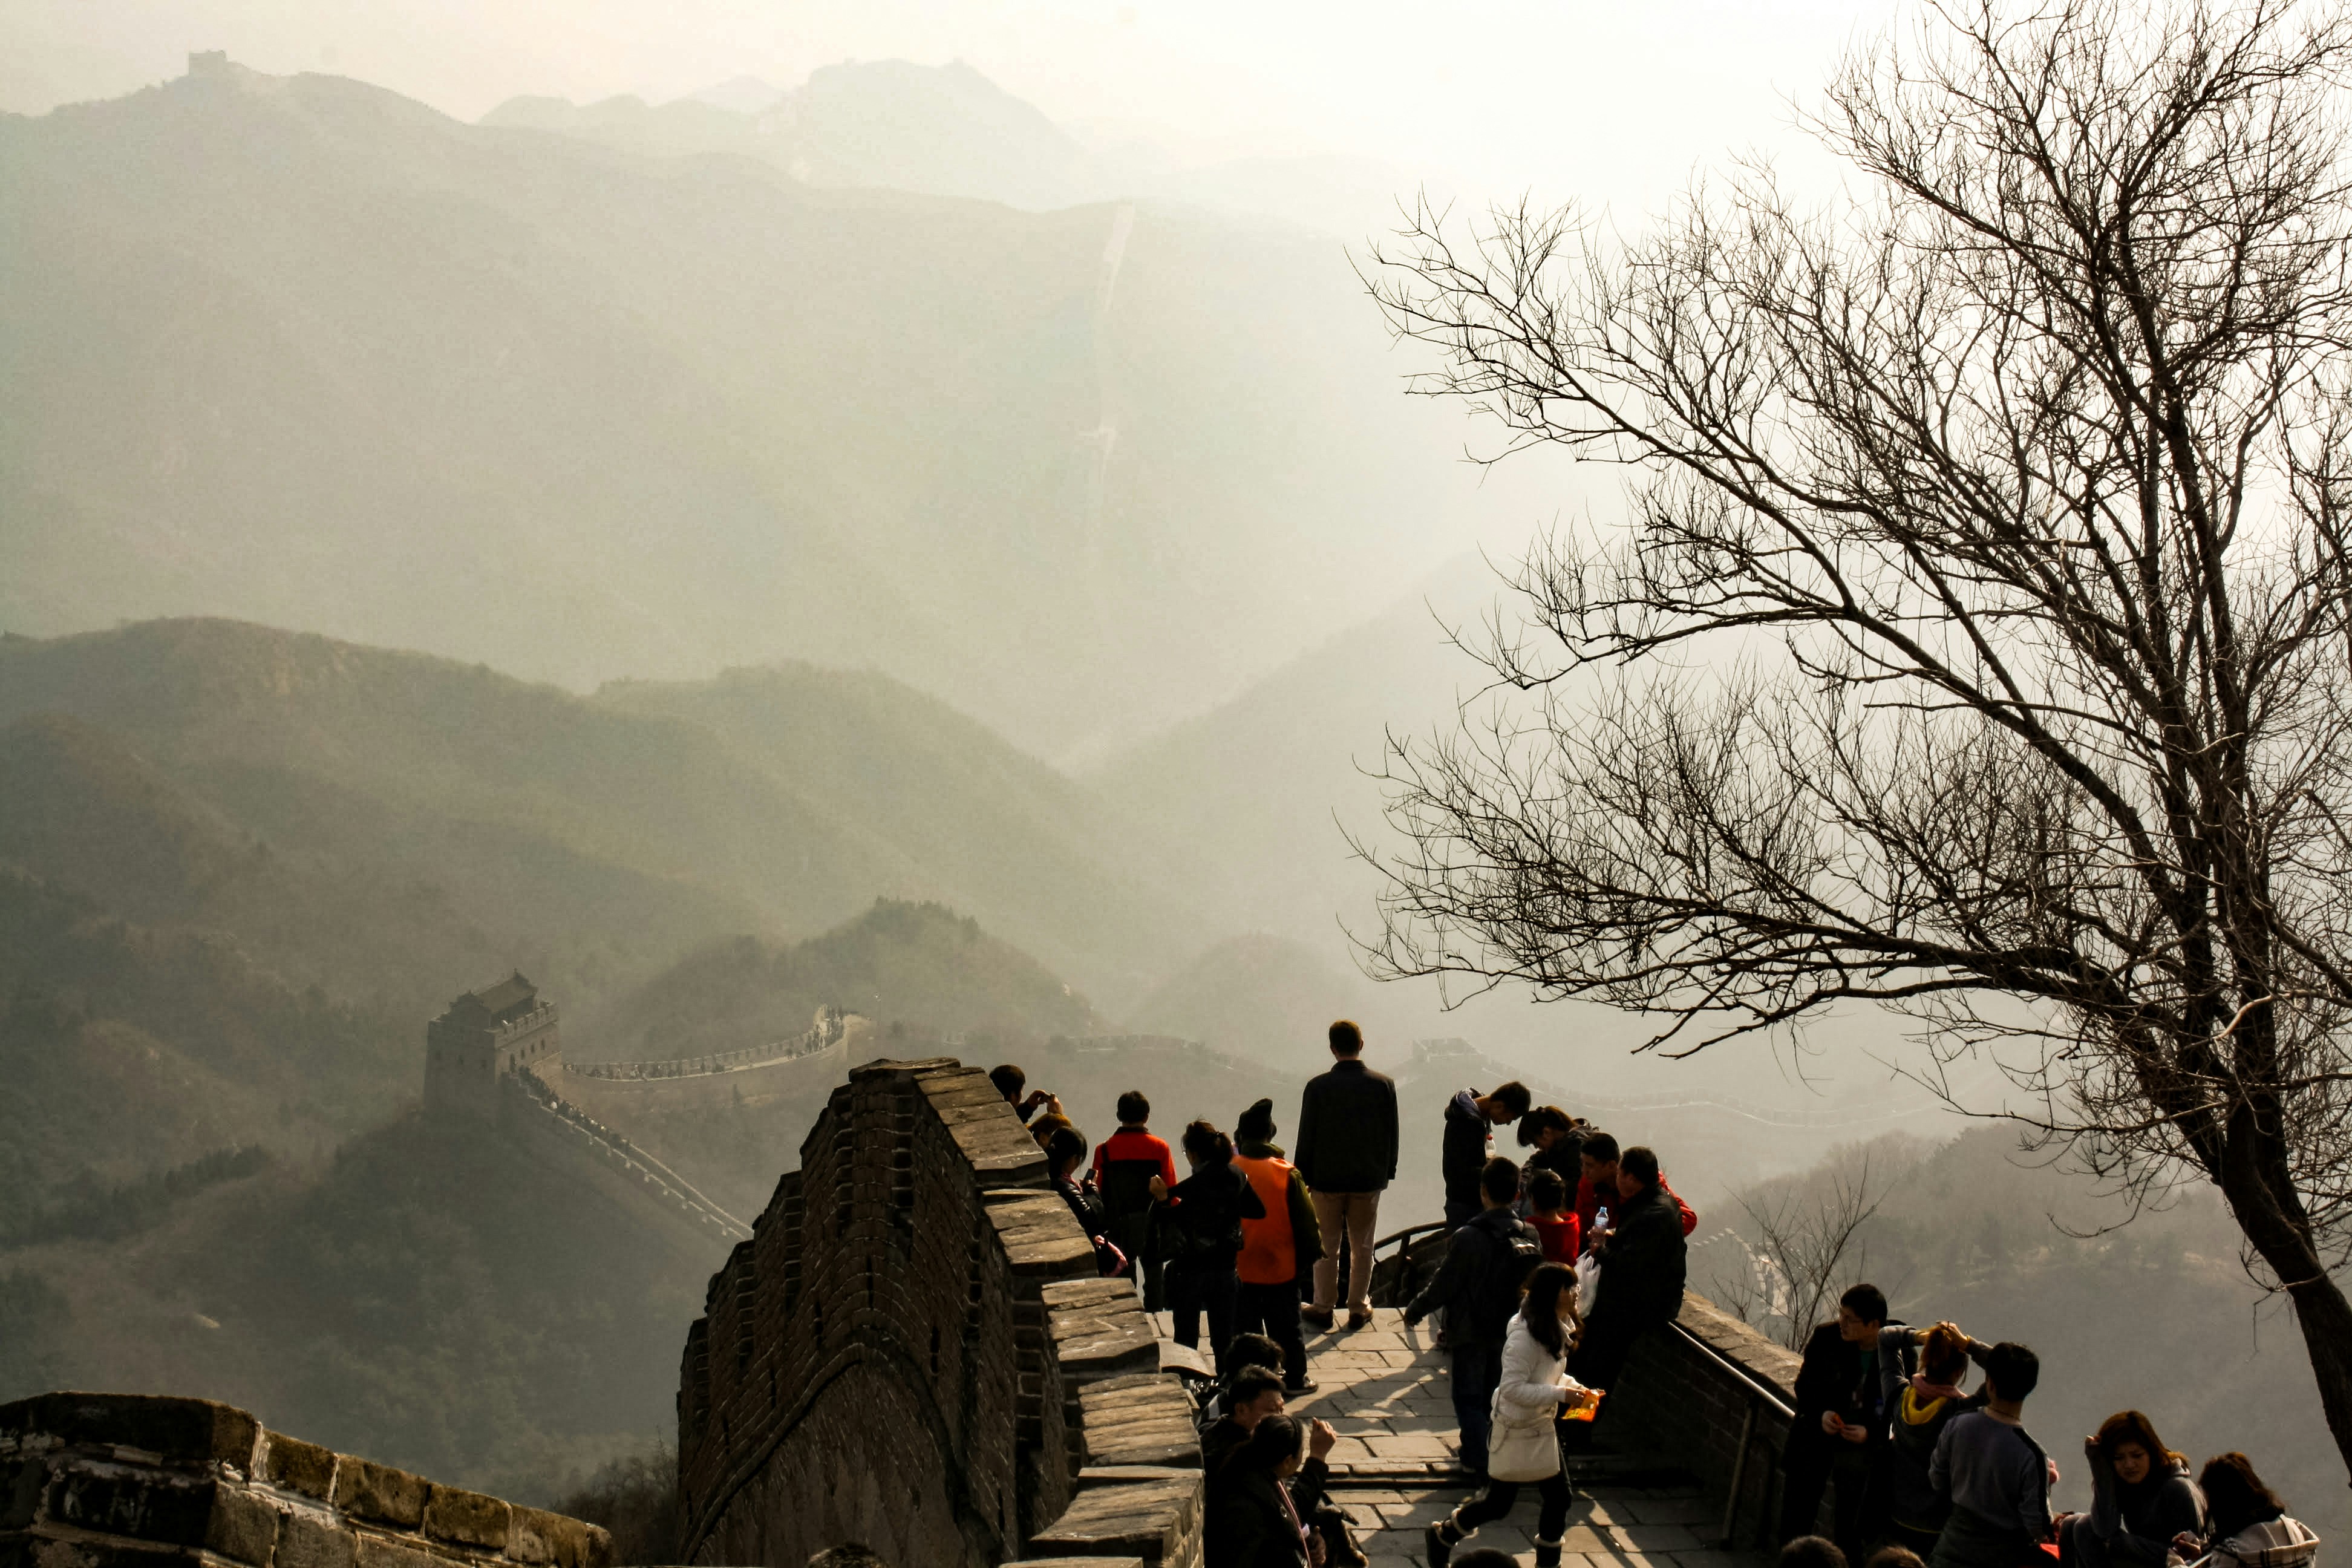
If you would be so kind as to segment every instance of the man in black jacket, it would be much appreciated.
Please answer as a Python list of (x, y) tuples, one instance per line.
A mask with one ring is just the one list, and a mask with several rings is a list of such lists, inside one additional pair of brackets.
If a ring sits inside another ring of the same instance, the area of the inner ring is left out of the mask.
[(1449, 1227), (1459, 1227), (1480, 1213), (1482, 1172), (1494, 1154), (1491, 1131), (1495, 1126), (1510, 1124), (1528, 1112), (1532, 1096), (1523, 1084), (1509, 1080), (1483, 1096), (1475, 1089), (1463, 1089), (1449, 1100), (1444, 1112), (1441, 1165), (1445, 1193), (1444, 1218)]
[(1885, 1296), (1873, 1284), (1853, 1285), (1842, 1295), (1835, 1321), (1819, 1325), (1807, 1340), (1794, 1392), (1796, 1410), (1785, 1448), (1781, 1541), (1813, 1534), (1823, 1494), (1834, 1482), (1833, 1540), (1853, 1557), (1862, 1545), (1864, 1501), (1877, 1447), (1885, 1440), (1891, 1413), (1886, 1408), (1888, 1380), (1880, 1363), (1879, 1336), (1889, 1317)]
[(1481, 1174), (1481, 1214), (1452, 1234), (1440, 1271), (1406, 1308), (1403, 1321), (1412, 1327), (1434, 1310), (1446, 1309), (1445, 1342), (1451, 1357), (1450, 1391), (1457, 1419), (1461, 1463), (1476, 1479), (1486, 1475), (1492, 1396), (1500, 1378), (1502, 1348), (1526, 1278), (1543, 1258), (1535, 1229), (1511, 1213), (1520, 1174), (1513, 1161), (1490, 1159)]
[(1339, 1020), (1328, 1032), (1334, 1067), (1309, 1081), (1303, 1093), (1296, 1139), (1296, 1166), (1309, 1187), (1326, 1252), (1314, 1265), (1314, 1300), (1300, 1315), (1318, 1329), (1332, 1327), (1339, 1280), (1338, 1256), (1343, 1240), (1349, 1255), (1348, 1301), (1350, 1331), (1371, 1322), (1369, 1291), (1379, 1197), (1396, 1173), (1399, 1135), (1397, 1103), (1393, 1080), (1361, 1063), (1362, 1035), (1355, 1022)]
[(1611, 1231), (1592, 1245), (1600, 1264), (1597, 1300), (1570, 1365), (1570, 1374), (1587, 1386), (1604, 1390), (1612, 1386), (1640, 1334), (1671, 1321), (1680, 1311), (1686, 1278), (1686, 1245), (1680, 1205), (1660, 1187), (1657, 1157), (1649, 1148), (1637, 1146), (1622, 1151), (1617, 1179), (1619, 1197)]

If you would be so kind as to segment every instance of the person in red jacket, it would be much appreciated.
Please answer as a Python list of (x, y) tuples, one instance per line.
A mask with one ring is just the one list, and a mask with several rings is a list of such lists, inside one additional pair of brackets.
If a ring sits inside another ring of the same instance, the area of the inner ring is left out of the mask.
[[(1614, 1136), (1602, 1131), (1587, 1138), (1580, 1154), (1581, 1172), (1575, 1205), (1582, 1247), (1587, 1249), (1611, 1227), (1607, 1212), (1619, 1202), (1620, 1146)], [(1697, 1215), (1660, 1175), (1655, 1185), (1679, 1210), (1683, 1233), (1686, 1237), (1696, 1230)]]
[(1234, 1162), (1263, 1205), (1264, 1216), (1242, 1220), (1244, 1246), (1237, 1261), (1236, 1332), (1264, 1332), (1282, 1347), (1286, 1393), (1309, 1393), (1317, 1386), (1307, 1379), (1298, 1283), (1300, 1275), (1324, 1255), (1315, 1208), (1303, 1179), (1272, 1141), (1276, 1130), (1271, 1100), (1260, 1100), (1244, 1111), (1236, 1123), (1237, 1155)]
[(1580, 1226), (1575, 1213), (1570, 1209), (1567, 1185), (1558, 1172), (1539, 1166), (1526, 1176), (1527, 1197), (1530, 1209), (1527, 1221), (1535, 1228), (1547, 1261), (1573, 1265), (1580, 1250)]
[(1093, 1163), (1093, 1184), (1106, 1212), (1108, 1237), (1128, 1258), (1149, 1311), (1163, 1308), (1163, 1266), (1157, 1247), (1150, 1245), (1153, 1201), (1149, 1185), (1157, 1175), (1168, 1189), (1179, 1184), (1170, 1144), (1149, 1130), (1151, 1104), (1139, 1089), (1121, 1093), (1117, 1102), (1119, 1129), (1096, 1148)]

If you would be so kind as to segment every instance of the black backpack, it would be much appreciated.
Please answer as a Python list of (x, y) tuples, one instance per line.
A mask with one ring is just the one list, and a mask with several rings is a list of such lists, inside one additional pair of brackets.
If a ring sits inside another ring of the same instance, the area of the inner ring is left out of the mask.
[(1464, 1228), (1480, 1233), (1485, 1265), (1471, 1283), (1470, 1310), (1474, 1321), (1486, 1335), (1499, 1342), (1506, 1335), (1509, 1318), (1519, 1307), (1521, 1290), (1530, 1272), (1544, 1261), (1540, 1244), (1529, 1226), (1515, 1220), (1506, 1231), (1477, 1223)]

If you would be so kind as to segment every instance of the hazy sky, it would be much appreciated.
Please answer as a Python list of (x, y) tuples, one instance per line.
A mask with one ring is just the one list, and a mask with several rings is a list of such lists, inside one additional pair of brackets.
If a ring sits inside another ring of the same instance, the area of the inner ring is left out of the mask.
[(827, 62), (896, 57), (932, 65), (961, 58), (1060, 121), (1101, 136), (1129, 128), (1187, 158), (1337, 151), (1386, 159), (1410, 174), (1635, 207), (1654, 205), (1730, 148), (1783, 149), (1790, 141), (1788, 95), (1811, 96), (1843, 47), (1889, 25), (1897, 13), (1885, 0), (1699, 0), (1629, 5), (1586, 0), (1475, 0), (1447, 6), (1222, 0), (843, 0), (765, 4), (727, 0), (0, 0), (0, 109), (37, 113), (61, 102), (112, 96), (179, 73), (187, 50), (219, 47), (263, 71), (329, 70), (379, 83), (469, 120), (515, 93), (669, 98), (741, 74), (787, 85)]

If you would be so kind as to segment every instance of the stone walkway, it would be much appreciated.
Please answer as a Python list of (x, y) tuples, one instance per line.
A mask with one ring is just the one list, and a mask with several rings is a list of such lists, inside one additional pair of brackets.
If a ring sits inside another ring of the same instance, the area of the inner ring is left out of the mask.
[[(1423, 1564), (1423, 1528), (1470, 1495), (1459, 1469), (1445, 1360), (1428, 1325), (1408, 1330), (1394, 1309), (1378, 1309), (1370, 1328), (1309, 1334), (1310, 1373), (1318, 1390), (1286, 1402), (1292, 1414), (1329, 1421), (1340, 1436), (1330, 1458), (1335, 1499), (1357, 1516), (1359, 1540), (1376, 1565)], [(1760, 1556), (1714, 1549), (1717, 1525), (1695, 1488), (1593, 1484), (1580, 1487), (1565, 1541), (1564, 1568), (1759, 1568)], [(1498, 1546), (1530, 1564), (1538, 1501), (1530, 1487), (1509, 1517), (1480, 1531), (1475, 1544)]]

